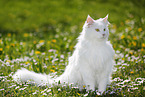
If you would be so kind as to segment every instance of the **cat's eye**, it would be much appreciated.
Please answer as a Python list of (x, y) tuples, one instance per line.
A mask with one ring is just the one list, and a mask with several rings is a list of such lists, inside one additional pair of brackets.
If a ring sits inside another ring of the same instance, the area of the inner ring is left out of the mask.
[(106, 31), (105, 27), (104, 30), (105, 31)]
[(94, 29), (98, 32), (101, 30), (98, 29)]

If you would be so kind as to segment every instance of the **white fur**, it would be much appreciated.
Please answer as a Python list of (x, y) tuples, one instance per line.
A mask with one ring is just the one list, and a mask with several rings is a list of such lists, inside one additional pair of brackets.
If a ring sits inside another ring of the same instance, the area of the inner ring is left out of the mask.
[[(113, 65), (113, 61), (114, 51), (111, 44), (106, 40), (108, 40), (109, 32), (107, 25), (108, 25), (108, 21), (104, 20), (106, 19), (106, 17), (97, 20), (89, 19), (89, 24), (87, 20), (83, 27), (83, 30), (78, 38), (78, 42), (75, 47), (75, 50), (73, 54), (69, 59), (69, 61), (68, 65), (65, 70), (65, 71), (62, 75), (55, 79), (52, 79), (48, 76), (44, 74), (38, 74), (32, 71), (29, 71), (25, 69), (18, 70), (13, 76), (13, 79), (16, 81), (20, 81), (24, 82), (29, 80), (32, 79), (35, 83), (40, 84), (45, 83), (52, 84), (59, 81), (63, 84), (64, 82), (67, 83), (73, 83), (73, 84), (78, 86), (81, 89), (83, 89), (84, 84), (85, 85), (87, 90), (95, 90), (95, 88), (99, 88), (97, 89), (102, 92), (106, 90), (106, 85), (110, 83), (110, 78), (112, 70)], [(99, 29), (100, 31), (98, 32), (94, 29)], [(103, 30), (105, 27), (106, 31)], [(105, 36), (101, 35), (104, 34), (105, 34)], [(87, 19), (90, 18), (89, 16)]]

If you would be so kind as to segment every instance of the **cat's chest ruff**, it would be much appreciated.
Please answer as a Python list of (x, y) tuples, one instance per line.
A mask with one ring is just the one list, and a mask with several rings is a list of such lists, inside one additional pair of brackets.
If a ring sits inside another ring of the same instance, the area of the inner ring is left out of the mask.
[(86, 60), (86, 61), (91, 63), (94, 64), (97, 62), (97, 63), (102, 64), (106, 62), (107, 61), (112, 59), (114, 54), (114, 51), (111, 46), (107, 44), (101, 45), (89, 44), (85, 44), (87, 45), (83, 45), (78, 49), (79, 53), (78, 51), (80, 60), (82, 58)]

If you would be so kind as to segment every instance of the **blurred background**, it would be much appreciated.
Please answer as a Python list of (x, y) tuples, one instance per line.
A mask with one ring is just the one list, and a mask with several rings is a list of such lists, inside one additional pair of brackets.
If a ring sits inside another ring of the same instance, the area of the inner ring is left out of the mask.
[(88, 14), (92, 17), (92, 18), (97, 19), (101, 17), (105, 17), (108, 13), (109, 15), (109, 19), (110, 23), (115, 24), (120, 27), (120, 23), (128, 19), (129, 18), (135, 18), (139, 23), (141, 20), (145, 15), (145, 0), (0, 0), (0, 33), (19, 33), (28, 32), (26, 33), (33, 32), (57, 32), (55, 31), (60, 25), (63, 31), (70, 31), (65, 29), (70, 29), (71, 26), (77, 26), (77, 31), (81, 31), (83, 25), (86, 19)]
[[(68, 62), (68, 58), (73, 52), (75, 46), (77, 42), (77, 38), (82, 30), (83, 24), (84, 24), (89, 13), (92, 18), (97, 19), (102, 18), (109, 14), (109, 19), (108, 19), (111, 24), (109, 26), (110, 33), (109, 40), (113, 46), (116, 53), (114, 57), (115, 60), (113, 73), (112, 78), (114, 81), (111, 87), (109, 86), (104, 97), (125, 97), (145, 97), (145, 91), (144, 93), (145, 87), (144, 81), (145, 75), (145, 22), (145, 0), (0, 0), (0, 95), (9, 97), (12, 96), (20, 97), (23, 96), (29, 97), (30, 96), (43, 96), (47, 94), (47, 96), (64, 97), (64, 95), (77, 97), (85, 95), (87, 93), (88, 97), (93, 97), (90, 95), (98, 96), (93, 92), (90, 94), (86, 92), (77, 92), (79, 90), (69, 89), (63, 89), (57, 87), (51, 88), (50, 92), (47, 92), (47, 89), (41, 88), (34, 86), (30, 89), (31, 85), (27, 85), (27, 86), (19, 84), (19, 85), (12, 81), (12, 74), (17, 70), (23, 67), (36, 72), (50, 74), (48, 73), (53, 73), (57, 75), (61, 75)], [(62, 89), (62, 91), (58, 90)]]

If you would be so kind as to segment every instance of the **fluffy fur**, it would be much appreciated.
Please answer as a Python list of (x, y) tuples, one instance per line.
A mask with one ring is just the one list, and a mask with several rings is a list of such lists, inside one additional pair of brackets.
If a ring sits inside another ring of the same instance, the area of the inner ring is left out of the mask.
[(109, 33), (108, 26), (109, 23), (107, 19), (108, 19), (108, 14), (105, 18), (101, 18), (97, 20), (92, 19), (89, 15), (83, 27), (83, 30), (78, 38), (78, 42), (75, 47), (75, 50), (73, 54), (69, 59), (69, 61), (68, 65), (65, 70), (65, 71), (62, 75), (57, 78), (54, 79), (50, 78), (50, 76), (43, 74), (39, 74), (32, 71), (27, 71), (29, 70), (22, 68), (24, 69), (19, 70), (13, 75), (13, 79), (16, 81), (20, 81), (24, 82), (29, 81), (30, 83), (34, 82), (39, 85), (46, 84), (51, 85), (56, 83), (54, 82), (59, 82), (59, 80), (61, 84), (68, 83), (72, 83), (77, 86), (82, 90), (85, 85), (87, 90), (92, 90), (94, 91), (97, 87), (99, 92), (100, 91), (102, 92), (106, 90), (106, 85), (110, 83), (110, 78), (112, 70), (113, 65), (113, 61), (114, 51), (112, 47), (112, 46), (108, 40)]

